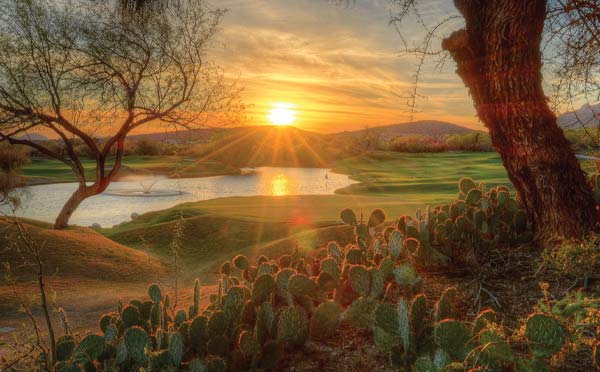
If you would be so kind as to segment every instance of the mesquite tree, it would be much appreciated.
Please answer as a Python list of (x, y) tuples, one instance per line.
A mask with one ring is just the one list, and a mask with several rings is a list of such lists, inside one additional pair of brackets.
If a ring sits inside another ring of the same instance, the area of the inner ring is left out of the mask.
[[(461, 16), (464, 27), (449, 34), (442, 40), (442, 49), (450, 54), (457, 66), (457, 72), (469, 90), (478, 116), (488, 129), (493, 143), (500, 155), (509, 177), (532, 220), (539, 240), (548, 241), (562, 237), (578, 237), (596, 225), (598, 216), (587, 179), (562, 131), (557, 124), (556, 116), (550, 107), (542, 86), (542, 43), (546, 23), (551, 21), (549, 8), (557, 12), (551, 17), (577, 17), (582, 23), (569, 22), (565, 27), (585, 27), (600, 22), (600, 13), (590, 17), (589, 6), (596, 6), (594, 1), (572, 0), (550, 4), (545, 0), (455, 0), (454, 4)], [(400, 9), (393, 21), (406, 22), (411, 14), (418, 14), (419, 0), (392, 0)], [(424, 57), (433, 54), (428, 45), (436, 39), (436, 32), (441, 28), (437, 26), (426, 26), (425, 46), (416, 52)], [(600, 44), (593, 43), (594, 37), (588, 47), (597, 55)]]
[[(28, 146), (47, 156), (67, 164), (76, 175), (79, 186), (64, 206), (56, 219), (55, 228), (66, 228), (70, 217), (83, 200), (104, 191), (121, 167), (126, 136), (137, 127), (152, 125), (170, 125), (188, 128), (213, 123), (214, 116), (223, 119), (223, 113), (234, 109), (236, 96), (232, 86), (226, 83), (222, 72), (207, 60), (207, 54), (214, 42), (224, 11), (211, 8), (202, 0), (190, 0), (158, 10), (152, 8), (125, 15), (111, 2), (31, 0), (0, 0), (0, 141)], [(94, 175), (88, 180), (81, 160), (74, 149), (76, 143), (84, 143), (96, 164)], [(41, 131), (59, 140), (62, 146), (59, 150), (42, 142), (30, 140), (25, 134), (32, 131)]]

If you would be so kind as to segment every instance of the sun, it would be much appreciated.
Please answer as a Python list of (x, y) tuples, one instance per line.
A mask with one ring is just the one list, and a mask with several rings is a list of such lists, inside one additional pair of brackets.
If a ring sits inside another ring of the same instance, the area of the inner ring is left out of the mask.
[(269, 111), (268, 119), (273, 125), (282, 126), (289, 125), (295, 122), (297, 113), (293, 108), (295, 105), (287, 103), (275, 103), (273, 108)]

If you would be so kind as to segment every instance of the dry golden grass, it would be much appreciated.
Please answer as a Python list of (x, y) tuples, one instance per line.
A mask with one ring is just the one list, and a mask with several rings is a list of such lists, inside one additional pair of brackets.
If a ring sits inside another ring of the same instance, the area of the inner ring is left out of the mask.
[[(56, 293), (57, 305), (65, 308), (73, 320), (80, 324), (91, 321), (96, 322), (99, 314), (115, 306), (116, 300), (120, 297), (138, 296), (145, 291), (148, 283), (168, 276), (167, 267), (153, 255), (124, 246), (109, 239), (88, 228), (75, 227), (59, 231), (53, 230), (49, 224), (24, 220), (23, 225), (41, 250), (46, 280), (46, 285), (49, 295)], [(0, 220), (0, 263), (9, 262), (15, 283), (10, 284), (2, 280), (0, 287), (0, 326), (16, 322), (23, 316), (17, 313), (19, 302), (15, 297), (14, 290), (23, 299), (32, 301), (35, 311), (38, 292), (35, 268), (26, 263), (27, 258), (19, 254), (17, 246), (23, 244), (15, 226), (5, 219)]]

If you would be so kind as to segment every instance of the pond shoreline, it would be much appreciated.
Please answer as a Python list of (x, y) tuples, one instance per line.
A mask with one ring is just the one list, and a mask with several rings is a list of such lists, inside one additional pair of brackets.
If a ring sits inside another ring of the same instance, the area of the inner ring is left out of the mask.
[[(258, 167), (245, 174), (241, 171), (233, 175), (226, 175), (178, 178), (154, 175), (149, 178), (125, 178), (112, 182), (104, 193), (86, 199), (74, 214), (71, 223), (83, 226), (99, 225), (103, 227), (114, 226), (131, 220), (131, 216), (170, 208), (179, 204), (235, 196), (272, 196), (295, 195), (334, 195), (336, 190), (344, 188), (356, 182), (344, 174), (331, 172), (330, 168), (272, 167)], [(77, 188), (77, 182), (58, 182), (23, 186), (23, 207), (19, 213), (22, 217), (51, 222), (62, 206)], [(140, 191), (146, 192), (146, 186), (150, 194), (140, 198)]]

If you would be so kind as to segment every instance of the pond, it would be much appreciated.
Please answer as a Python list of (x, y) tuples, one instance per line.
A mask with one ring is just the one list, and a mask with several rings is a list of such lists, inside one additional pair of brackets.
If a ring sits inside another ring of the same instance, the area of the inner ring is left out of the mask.
[[(181, 203), (235, 196), (272, 195), (276, 196), (289, 195), (304, 195), (333, 194), (336, 190), (354, 183), (347, 175), (337, 174), (323, 168), (301, 168), (262, 167), (249, 170), (241, 175), (175, 179), (148, 177), (141, 179), (133, 179), (112, 183), (104, 193), (85, 200), (72, 216), (70, 223), (85, 226), (96, 224), (108, 227), (130, 220), (132, 213), (140, 214), (151, 211), (165, 209)], [(49, 222), (53, 222), (63, 205), (77, 187), (76, 183), (62, 183), (26, 187), (21, 207), (17, 214), (23, 217)]]

